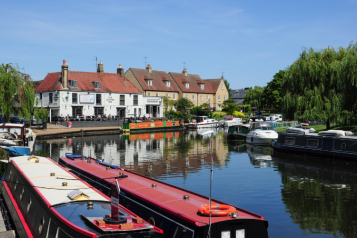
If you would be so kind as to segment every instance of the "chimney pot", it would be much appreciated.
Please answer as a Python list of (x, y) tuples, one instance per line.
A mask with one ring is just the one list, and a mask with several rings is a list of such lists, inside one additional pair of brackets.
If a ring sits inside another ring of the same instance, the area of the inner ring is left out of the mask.
[(152, 72), (152, 68), (150, 64), (148, 64), (146, 68), (149, 72), (150, 74)]
[(119, 68), (117, 68), (117, 73), (121, 75), (119, 76), (122, 78), (124, 78), (124, 67), (123, 69), (120, 63)]
[(104, 75), (104, 69), (103, 64), (101, 59), (100, 62), (98, 65), (97, 72), (101, 73), (100, 74), (100, 75)]
[(184, 73), (186, 77), (187, 75), (187, 69), (185, 69), (187, 68), (183, 69), (182, 73)]

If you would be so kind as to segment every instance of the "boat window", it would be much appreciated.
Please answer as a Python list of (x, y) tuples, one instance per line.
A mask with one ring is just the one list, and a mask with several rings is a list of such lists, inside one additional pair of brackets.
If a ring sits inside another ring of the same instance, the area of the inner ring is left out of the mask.
[(10, 128), (10, 133), (15, 134), (16, 132), (17, 135), (21, 135), (21, 128)]
[(43, 216), (42, 218), (39, 225), (39, 234), (41, 235), (42, 234), (45, 222), (45, 220)]
[(16, 190), (18, 182), (18, 179), (16, 179), (16, 183), (14, 185), (14, 190)]
[(295, 138), (285, 138), (285, 144), (292, 145), (296, 144), (295, 143)]
[(24, 192), (24, 188), (22, 188), (22, 190), (20, 194), (20, 202), (22, 200)]
[(8, 132), (9, 130), (9, 128), (0, 128), (0, 133), (3, 132)]
[(29, 213), (31, 206), (32, 202), (31, 199), (31, 197), (27, 206), (27, 213)]
[(318, 140), (307, 140), (307, 146), (312, 147), (318, 147)]

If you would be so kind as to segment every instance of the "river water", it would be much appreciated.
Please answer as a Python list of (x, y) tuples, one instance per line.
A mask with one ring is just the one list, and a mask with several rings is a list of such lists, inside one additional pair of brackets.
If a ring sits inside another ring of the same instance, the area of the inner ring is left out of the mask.
[[(261, 215), (269, 222), (269, 237), (357, 237), (357, 165), (295, 156), (275, 153), (270, 148), (256, 147), (240, 142), (227, 142), (224, 130), (217, 130), (213, 136), (211, 143), (209, 137), (202, 137), (195, 131), (137, 134), (128, 136), (120, 135), (112, 135), (89, 137), (84, 137), (84, 156), (91, 156), (142, 174), (204, 195), (209, 196), (211, 155), (213, 159), (214, 169), (212, 192), (212, 197), (222, 201)], [(81, 138), (71, 138), (58, 140), (36, 141), (35, 150), (36, 155), (48, 156), (56, 161), (67, 153), (81, 153)]]

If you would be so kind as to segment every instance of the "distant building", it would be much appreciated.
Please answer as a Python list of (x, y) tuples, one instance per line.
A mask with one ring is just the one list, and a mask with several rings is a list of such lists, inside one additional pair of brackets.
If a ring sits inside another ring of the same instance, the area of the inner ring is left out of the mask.
[(46, 107), (50, 112), (51, 116), (72, 116), (83, 115), (87, 116), (92, 115), (115, 115), (119, 114), (123, 117), (141, 117), (145, 114), (147, 116), (162, 116), (162, 101), (158, 98), (154, 104), (159, 108), (154, 115), (149, 115), (146, 109), (146, 104), (149, 100), (143, 96), (142, 92), (129, 81), (124, 75), (124, 70), (121, 66), (117, 69), (117, 73), (104, 73), (104, 68), (101, 60), (96, 72), (69, 71), (67, 61), (63, 61), (62, 72), (49, 73), (41, 83), (36, 86), (35, 92), (39, 103), (37, 107)]
[(231, 93), (231, 99), (234, 99), (238, 105), (243, 105), (244, 103), (244, 96), (246, 95), (246, 91), (250, 89), (252, 89), (252, 87), (247, 87), (243, 89), (239, 89), (231, 90), (230, 95)]

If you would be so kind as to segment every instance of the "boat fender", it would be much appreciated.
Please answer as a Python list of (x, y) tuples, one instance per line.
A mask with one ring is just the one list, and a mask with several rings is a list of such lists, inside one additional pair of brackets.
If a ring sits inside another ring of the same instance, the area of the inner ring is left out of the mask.
[[(236, 218), (238, 215), (237, 209), (229, 205), (215, 204), (217, 205), (211, 205), (211, 216), (232, 216), (230, 217)], [(204, 205), (198, 209), (198, 212), (199, 214), (209, 216), (210, 212), (209, 205)]]

